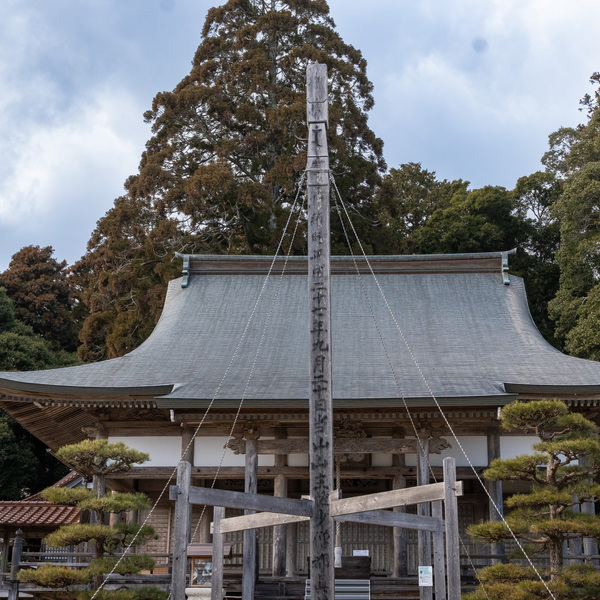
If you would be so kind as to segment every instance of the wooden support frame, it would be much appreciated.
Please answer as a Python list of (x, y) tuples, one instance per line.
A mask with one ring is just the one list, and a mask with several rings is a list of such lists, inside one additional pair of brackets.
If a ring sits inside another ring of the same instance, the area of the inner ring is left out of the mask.
[[(194, 504), (218, 506), (230, 508), (271, 512), (311, 517), (313, 508), (313, 501), (305, 499), (299, 499), (279, 498), (271, 496), (252, 494), (247, 493), (191, 486), (189, 492), (189, 503)], [(177, 486), (170, 486), (170, 500), (176, 500), (179, 491)]]

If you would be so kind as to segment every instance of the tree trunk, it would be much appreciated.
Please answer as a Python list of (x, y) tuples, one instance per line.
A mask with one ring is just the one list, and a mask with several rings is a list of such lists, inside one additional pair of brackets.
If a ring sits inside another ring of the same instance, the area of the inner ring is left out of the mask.
[(551, 575), (551, 580), (554, 580), (562, 570), (563, 566), (563, 541), (562, 537), (557, 540), (551, 540), (549, 544), (549, 552)]

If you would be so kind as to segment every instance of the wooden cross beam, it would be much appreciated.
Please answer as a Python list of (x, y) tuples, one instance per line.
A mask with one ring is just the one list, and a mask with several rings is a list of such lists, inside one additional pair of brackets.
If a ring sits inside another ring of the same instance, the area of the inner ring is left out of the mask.
[[(189, 504), (195, 504), (208, 505), (239, 509), (278, 513), (310, 517), (313, 512), (314, 503), (310, 500), (304, 499), (295, 499), (283, 498), (225, 490), (207, 488), (201, 487), (189, 486)], [(180, 491), (178, 486), (170, 486), (170, 500), (177, 500)]]
[[(388, 439), (366, 438), (338, 438), (333, 441), (333, 454), (417, 454), (417, 439)], [(309, 439), (282, 439), (264, 440), (260, 439), (256, 441), (258, 454), (280, 455), (297, 454), (309, 454)], [(442, 450), (450, 447), (449, 443), (441, 438), (430, 438), (429, 443), (429, 454), (440, 454)], [(233, 439), (228, 444), (228, 448), (232, 449), (235, 454), (246, 454), (246, 439)]]
[[(443, 519), (416, 515), (405, 513), (385, 511), (381, 510), (361, 513), (354, 513), (335, 517), (336, 521), (364, 523), (415, 530), (438, 532), (443, 531), (444, 523)], [(221, 533), (226, 533), (274, 526), (309, 520), (310, 517), (269, 513), (256, 513), (254, 514), (228, 518), (221, 520)]]

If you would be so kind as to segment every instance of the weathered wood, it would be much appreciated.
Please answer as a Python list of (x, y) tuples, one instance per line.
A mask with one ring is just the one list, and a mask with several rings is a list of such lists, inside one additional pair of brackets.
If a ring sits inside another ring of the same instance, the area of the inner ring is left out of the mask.
[[(333, 444), (334, 454), (412, 454), (417, 453), (417, 441), (413, 439), (350, 438), (336, 438)], [(288, 439), (258, 440), (258, 453), (272, 455), (305, 454), (309, 453), (309, 440), (301, 438)], [(244, 454), (246, 450), (246, 440), (239, 437), (228, 442), (228, 447), (233, 450), (235, 454)], [(439, 454), (442, 450), (450, 446), (447, 441), (442, 438), (431, 439), (430, 452)]]
[[(392, 576), (397, 578), (400, 577), (406, 577), (408, 572), (408, 540), (405, 528), (394, 528), (393, 533), (393, 553)], [(394, 476), (393, 483), (393, 489), (406, 489), (406, 478), (399, 473)], [(406, 507), (394, 507), (394, 511), (398, 514), (405, 514)]]
[[(272, 575), (275, 577), (285, 577), (286, 571), (287, 535), (287, 524), (276, 525), (273, 530), (272, 561)], [(288, 497), (288, 479), (283, 475), (277, 475), (274, 480), (274, 497)], [(275, 427), (274, 433), (277, 440), (285, 440), (287, 437), (287, 428), (283, 427)], [(283, 467), (287, 466), (287, 455), (278, 455), (274, 457), (274, 466), (279, 467)]]
[[(273, 558), (272, 575), (275, 577), (284, 577), (286, 572), (286, 552), (287, 524), (275, 525), (273, 532)], [(287, 479), (283, 476), (277, 476), (274, 481), (274, 495), (277, 497), (287, 497)]]
[[(433, 557), (434, 579), (435, 599), (446, 599), (445, 560), (444, 532), (442, 527), (440, 529), (433, 532)], [(443, 506), (441, 501), (436, 501), (431, 504), (432, 513), (432, 517), (442, 521), (443, 513)]]
[[(229, 508), (244, 509), (307, 516), (311, 516), (313, 508), (313, 501), (305, 499), (276, 498), (272, 496), (248, 494), (241, 492), (196, 487), (191, 486), (189, 500), (191, 504), (207, 504), (215, 506), (222, 506)], [(178, 490), (177, 486), (170, 486), (170, 500), (176, 500)]]
[(286, 560), (286, 577), (293, 578), (296, 574), (296, 569), (298, 549), (298, 528), (297, 523), (292, 523), (287, 525), (287, 537)]
[(456, 482), (456, 472), (455, 459), (451, 457), (446, 457), (443, 462), (444, 474), (444, 482), (446, 491), (445, 498), (445, 521), (446, 543), (446, 564), (447, 582), (448, 600), (460, 600), (461, 596), (460, 571), (460, 549), (457, 498), (457, 487), (460, 482)]
[(221, 526), (222, 533), (228, 533), (236, 531), (242, 531), (266, 527), (270, 527), (303, 521), (307, 521), (311, 517), (292, 515), (288, 515), (273, 513), (255, 513), (253, 514), (227, 518), (222, 521)]
[[(502, 520), (503, 512), (503, 486), (502, 481), (485, 480), (485, 485), (491, 499), (488, 506), (488, 517), (490, 521), (498, 522)], [(499, 425), (497, 421), (487, 435), (487, 448), (488, 464), (501, 457)], [(490, 545), (489, 550), (492, 555), (505, 554), (505, 544), (501, 542)], [(492, 559), (493, 563), (501, 562), (497, 559)]]
[[(431, 484), (410, 488), (394, 490), (351, 498), (332, 500), (332, 508), (331, 512), (333, 516), (348, 514), (367, 511), (384, 509), (439, 500), (443, 500), (445, 497), (444, 483), (439, 483)], [(462, 495), (462, 482), (457, 482), (455, 495)]]
[[(583, 538), (583, 554), (588, 557), (593, 556), (598, 554), (598, 543), (596, 539), (592, 538)], [(588, 501), (581, 504), (581, 512), (587, 514), (594, 515), (596, 514), (595, 503), (591, 501)], [(586, 562), (597, 567), (599, 563), (598, 559), (587, 558)], [(580, 463), (583, 467), (588, 465), (588, 457), (580, 457)]]
[[(257, 538), (255, 529), (244, 530), (243, 539), (243, 556), (242, 579), (242, 597), (246, 600), (253, 600), (256, 581), (257, 563)], [(249, 439), (246, 444), (245, 467), (245, 493), (251, 495), (256, 495), (257, 491), (258, 479), (257, 467), (258, 465), (258, 457), (256, 439)], [(253, 510), (245, 510), (245, 515), (252, 516)]]
[(23, 533), (21, 529), (18, 529), (15, 536), (11, 561), (10, 581), (8, 593), (8, 600), (18, 600), (19, 596), (19, 585), (18, 574), (20, 567), (22, 557), (23, 541)]
[(189, 499), (191, 464), (186, 461), (180, 461), (177, 468), (177, 485), (178, 493), (175, 502), (175, 510), (173, 530), (173, 550), (171, 584), (171, 593), (173, 600), (186, 600), (185, 591), (186, 586), (187, 556), (187, 547), (189, 542), (190, 528), (190, 506)]
[[(350, 522), (355, 522), (425, 531), (443, 531), (443, 521), (429, 517), (424, 517), (407, 513), (399, 513), (388, 511), (375, 511), (346, 514), (334, 517), (335, 521)], [(283, 515), (275, 513), (254, 513), (254, 514), (224, 519), (221, 523), (221, 533), (226, 533), (299, 522), (308, 520), (309, 517), (290, 515)]]
[[(424, 486), (429, 484), (429, 438), (421, 438), (417, 446), (417, 483), (419, 487)], [(431, 533), (426, 531), (419, 531), (418, 536), (418, 562), (419, 566), (432, 566), (432, 558)], [(420, 586), (419, 590), (421, 600), (432, 600), (433, 596), (433, 587), (425, 586)], [(430, 516), (430, 502), (419, 503), (417, 509), (417, 514), (421, 516)]]
[(443, 531), (443, 521), (429, 516), (421, 516), (412, 514), (381, 510), (363, 512), (336, 516), (334, 520), (365, 523), (384, 526), (396, 527), (421, 531)]
[(310, 63), (307, 68), (307, 107), (308, 141), (307, 178), (309, 325), (310, 334), (309, 355), (309, 434), (310, 494), (314, 504), (314, 512), (311, 519), (310, 538), (311, 587), (314, 600), (331, 600), (334, 592), (334, 524), (330, 512), (329, 496), (333, 486), (333, 420), (332, 397), (330, 288), (330, 258), (329, 163), (326, 131), (327, 127), (327, 71), (325, 65)]
[[(112, 474), (107, 477), (107, 481), (130, 480), (147, 480), (168, 479), (173, 471), (173, 467), (139, 467), (123, 473)], [(216, 475), (218, 479), (244, 479), (244, 467), (222, 467), (218, 470), (216, 466), (212, 467), (201, 467), (193, 466), (192, 471), (192, 479), (194, 480), (206, 478), (212, 480)], [(370, 467), (347, 465), (342, 466), (342, 477), (360, 479), (367, 476), (371, 479), (392, 479), (394, 475), (389, 467)], [(290, 479), (308, 479), (309, 467), (295, 467), (259, 466), (259, 479), (273, 479), (278, 475), (283, 475)], [(475, 478), (472, 469), (468, 467), (457, 467), (457, 478), (462, 480)], [(398, 471), (408, 478), (415, 476), (415, 467), (402, 467)], [(443, 469), (439, 467), (432, 467), (431, 472), (440, 479), (443, 477)], [(480, 474), (485, 470), (485, 466), (474, 466)]]
[(225, 507), (214, 506), (213, 535), (213, 558), (211, 582), (211, 600), (222, 600), (223, 578), (223, 566), (224, 562), (223, 557), (223, 550), (224, 546), (223, 541), (223, 536), (221, 531), (220, 524), (225, 514)]
[(10, 534), (8, 528), (4, 528), (2, 536), (3, 538), (2, 553), (0, 562), (0, 582), (3, 581), (4, 576), (2, 574), (7, 573), (8, 565), (8, 557), (10, 549)]
[(183, 426), (181, 433), (181, 448), (182, 456), (181, 460), (188, 462), (193, 465), (194, 444), (193, 441), (195, 429), (191, 427), (187, 426)]

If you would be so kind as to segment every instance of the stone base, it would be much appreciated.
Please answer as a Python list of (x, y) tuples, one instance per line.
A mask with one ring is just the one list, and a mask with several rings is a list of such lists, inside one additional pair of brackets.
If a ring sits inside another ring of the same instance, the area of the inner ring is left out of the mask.
[[(185, 593), (187, 598), (191, 600), (210, 600), (211, 596), (212, 588), (209, 586), (202, 587), (190, 587), (185, 589)], [(226, 592), (222, 589), (220, 598), (224, 598)]]

